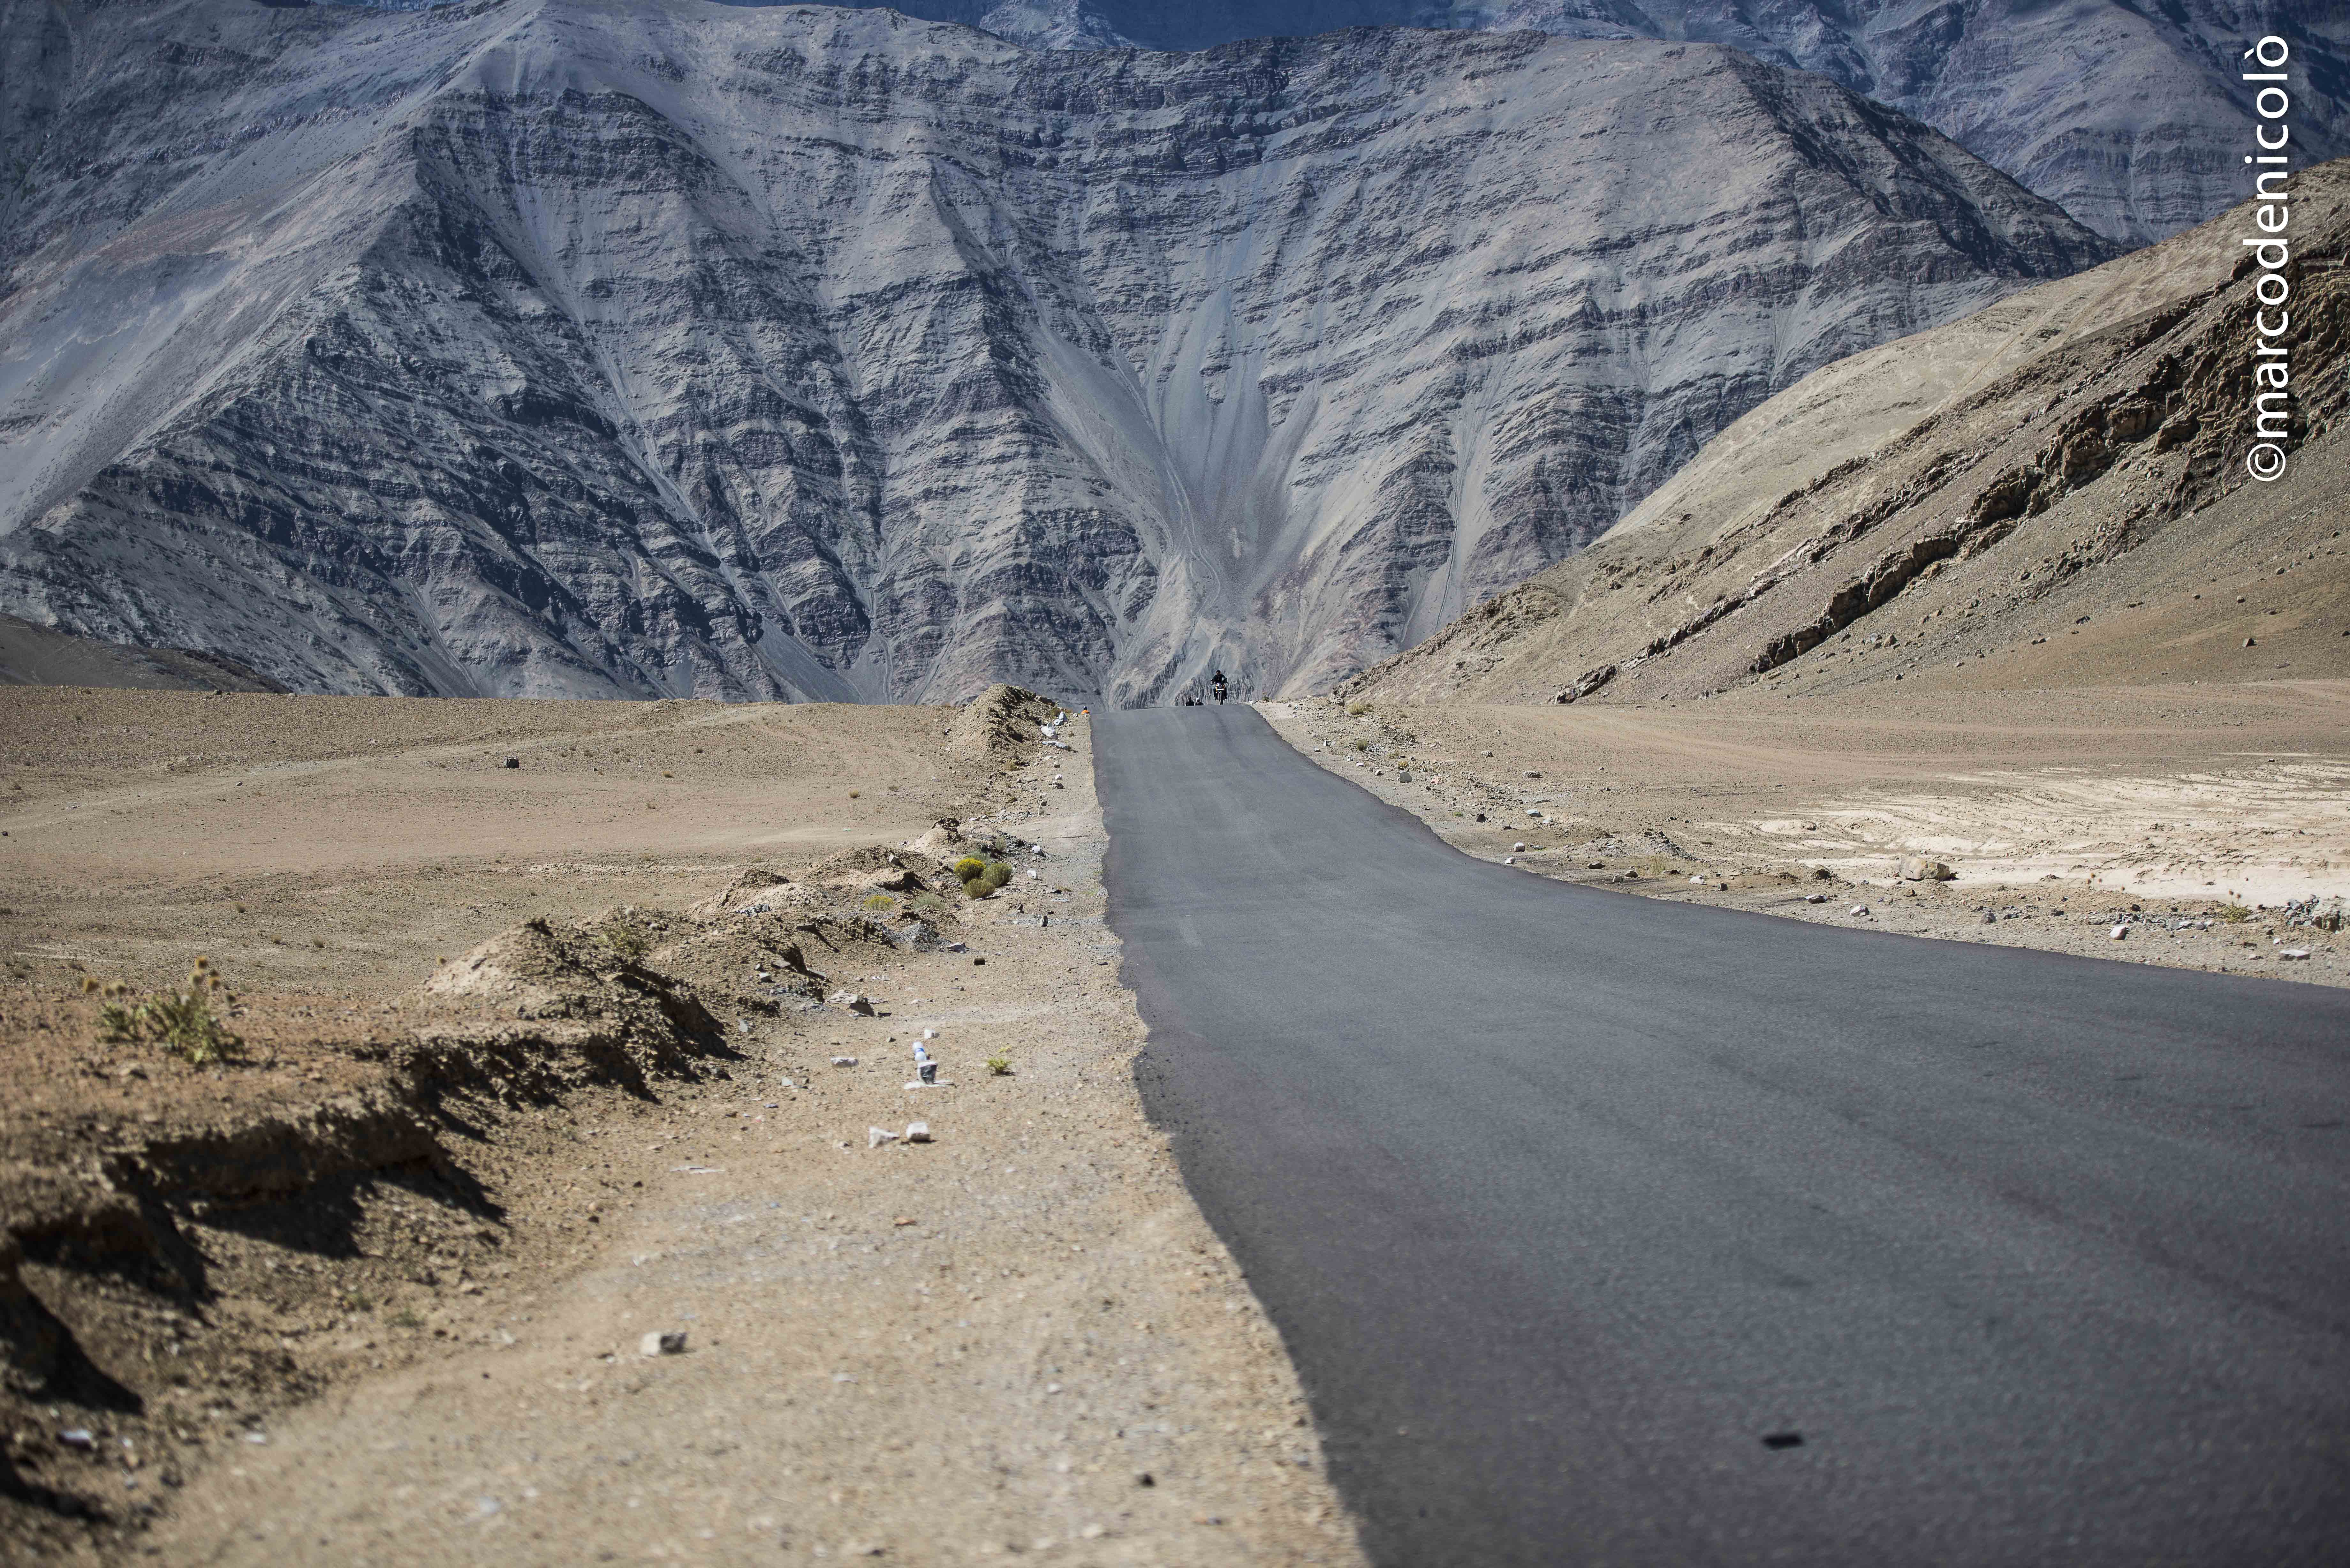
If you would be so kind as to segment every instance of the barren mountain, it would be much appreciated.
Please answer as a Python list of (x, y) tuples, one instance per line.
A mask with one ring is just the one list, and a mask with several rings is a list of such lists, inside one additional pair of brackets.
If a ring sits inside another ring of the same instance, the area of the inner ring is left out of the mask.
[(2112, 239), (2142, 245), (2213, 215), (2243, 194), (2240, 158), (2253, 124), (2251, 86), (2242, 82), (2241, 51), (2266, 34), (2289, 41), (2295, 145), (2311, 162), (2350, 153), (2350, 9), (2276, 0), (2072, 0), (2063, 5), (2039, 0), (1286, 0), (1170, 5), (1162, 0), (901, 0), (895, 8), (933, 19), (968, 22), (1038, 47), (1201, 48), (1247, 36), (1311, 34), (1356, 26), (1537, 30), (1582, 37), (1639, 37), (1730, 44), (1773, 63), (1812, 70), (1929, 123)]
[(135, 7), (0, 3), (0, 97), (14, 184), (0, 205), (0, 610), (109, 641), (217, 650), (302, 691), (951, 698), (1005, 677), (1055, 693), (1147, 701), (1221, 665), (1258, 691), (1323, 681), (1409, 642), (1599, 533), (1736, 416), (1817, 367), (2105, 258), (2106, 244), (1939, 135), (1833, 85), (1719, 47), (1389, 29), (1173, 55), (1045, 52), (883, 12), (512, 0), (416, 14), (212, 0)]
[(2241, 212), (2083, 275), (2018, 294), (1972, 317), (1831, 365), (1741, 419), (1593, 547), (1474, 608), (1436, 638), (1366, 672), (1344, 690), (1399, 700), (1631, 702), (1704, 697), (1757, 683), (1818, 695), (1894, 680), (1942, 687), (2053, 687), (2211, 680), (2288, 680), (2350, 674), (2350, 444), (2341, 425), (2350, 286), (2337, 259), (2350, 237), (2350, 160), (2312, 170), (2298, 182), (2292, 232), (2296, 260), (2289, 275), (2293, 442), (2285, 473), (2269, 483), (2249, 478), (2255, 267), (2241, 242), (2252, 222)]

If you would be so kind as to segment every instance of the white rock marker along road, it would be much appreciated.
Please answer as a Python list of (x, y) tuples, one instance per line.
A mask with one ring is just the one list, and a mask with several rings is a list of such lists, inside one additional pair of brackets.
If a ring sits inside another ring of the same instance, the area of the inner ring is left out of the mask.
[(1823, 927), (1579, 889), (1474, 860), (1287, 748), (1251, 710), (1209, 708), (1106, 713), (1097, 719), (1097, 774), (1110, 828), (1110, 909), (1152, 1036), (1139, 1068), (1152, 1115), (1173, 1131), (1188, 1178), (1286, 1338), (1315, 1407), (1332, 1469), (1384, 1563), (2337, 1563), (2350, 1518), (2350, 996), (2264, 981)]

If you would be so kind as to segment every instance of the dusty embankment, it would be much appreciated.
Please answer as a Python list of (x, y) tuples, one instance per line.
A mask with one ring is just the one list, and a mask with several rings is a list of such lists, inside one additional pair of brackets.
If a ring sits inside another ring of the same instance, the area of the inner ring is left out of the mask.
[[(1682, 703), (1536, 706), (1316, 701), (1263, 705), (1267, 717), (1299, 750), (1409, 812), (1465, 851), (1560, 879), (1845, 925), (2339, 984), (2350, 983), (2350, 944), (2339, 932), (2350, 880), (2350, 682), (2310, 681), (1902, 695), (1889, 686), (1791, 701), (1772, 693)], [(1902, 877), (1904, 860), (1939, 861), (1951, 876)]]
[[(1051, 750), (1016, 698), (970, 710), (351, 701), (36, 690), (4, 696), (11, 762), (0, 851), (9, 977), (1, 1006), (0, 1217), (5, 1218), (0, 1526), (11, 1559), (83, 1552), (202, 1562), (748, 1561), (878, 1550), (911, 1562), (1038, 1550), (1067, 1563), (1354, 1560), (1288, 1363), (1139, 1114), (1127, 1065), (1142, 1037), (1098, 922), (1100, 831), (1081, 721)], [(170, 989), (199, 953), (229, 977), (236, 1060), (192, 1066), (159, 1043), (102, 1043), (83, 976)], [(974, 903), (944, 864), (972, 849), (1017, 868), (1010, 887)], [(912, 1044), (926, 1032), (950, 1086), (910, 1090)], [(680, 1330), (683, 1355), (640, 1356), (643, 1333)], [(868, 1143), (921, 1120), (931, 1141)]]

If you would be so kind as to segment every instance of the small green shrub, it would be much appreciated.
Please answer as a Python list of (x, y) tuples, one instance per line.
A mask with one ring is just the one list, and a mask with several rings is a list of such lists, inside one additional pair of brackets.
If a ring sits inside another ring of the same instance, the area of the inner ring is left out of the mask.
[(1011, 1075), (1013, 1069), (1009, 1058), (1000, 1054), (988, 1057), (985, 1064), (992, 1075)]
[(895, 908), (895, 900), (885, 893), (877, 892), (868, 896), (863, 902), (863, 907), (868, 910), (879, 911), (885, 911)]
[(973, 877), (964, 882), (963, 887), (967, 896), (975, 899), (986, 898), (993, 889), (983, 877)]
[(197, 1065), (234, 1058), (243, 1051), (243, 1039), (226, 1028), (213, 1008), (216, 1003), (225, 1014), (237, 1002), (208, 959), (200, 955), (193, 962), (184, 991), (167, 991), (136, 1001), (132, 988), (120, 981), (101, 985), (86, 976), (82, 983), (83, 992), (101, 995), (99, 1025), (100, 1040), (120, 1044), (155, 1042)]
[(1366, 701), (1358, 701), (1347, 704), (1346, 711), (1349, 716), (1359, 717), (1370, 711), (1371, 704)]
[(927, 915), (941, 914), (948, 909), (947, 902), (935, 892), (926, 890), (918, 894), (910, 900), (911, 906), (917, 912)]
[(999, 861), (990, 864), (983, 874), (983, 879), (990, 888), (1001, 888), (1012, 880), (1012, 869), (1007, 864)]
[(968, 882), (984, 875), (988, 862), (977, 856), (966, 856), (956, 862), (952, 867), (953, 874), (961, 880)]
[(1357, 737), (1351, 742), (1352, 749), (1359, 753), (1368, 751), (1371, 743), (1367, 738)]
[(2245, 906), (2233, 903), (2221, 906), (2215, 911), (2217, 918), (2228, 923), (2242, 923), (2249, 919), (2252, 911)]
[(601, 943), (622, 958), (632, 961), (642, 959), (651, 947), (650, 936), (640, 925), (620, 919), (613, 919), (592, 933)]

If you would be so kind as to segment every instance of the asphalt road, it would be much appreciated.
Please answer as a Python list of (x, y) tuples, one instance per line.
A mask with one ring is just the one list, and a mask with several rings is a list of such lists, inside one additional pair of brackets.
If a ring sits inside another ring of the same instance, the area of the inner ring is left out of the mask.
[(2350, 997), (2342, 991), (1830, 928), (1569, 887), (1459, 855), (1412, 819), (1302, 758), (1246, 708), (1111, 711), (1097, 717), (1097, 774), (1110, 831), (1110, 915), (1151, 1033), (1139, 1074), (1153, 1118), (1173, 1130), (1187, 1179), (1284, 1335), (1312, 1397), (1333, 1471), (1380, 1563), (2207, 1564), (2350, 1563)]

